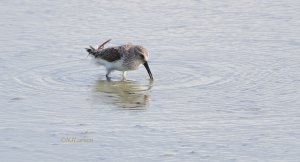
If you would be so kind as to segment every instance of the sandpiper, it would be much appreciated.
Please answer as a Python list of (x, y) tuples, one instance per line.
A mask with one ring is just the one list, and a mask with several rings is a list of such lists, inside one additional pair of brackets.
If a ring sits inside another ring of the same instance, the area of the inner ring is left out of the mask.
[(144, 65), (148, 73), (151, 80), (153, 80), (153, 77), (147, 62), (149, 57), (149, 54), (145, 47), (144, 47), (140, 45), (135, 45), (129, 44), (118, 46), (105, 48), (104, 45), (111, 41), (111, 38), (103, 43), (97, 48), (90, 46), (90, 48), (86, 48), (87, 52), (95, 58), (96, 62), (97, 63), (106, 67), (106, 72), (107, 70), (106, 76), (108, 79), (110, 73), (115, 70), (124, 72), (123, 73), (123, 77), (125, 80), (126, 76), (126, 72), (129, 71), (138, 69), (142, 63)]

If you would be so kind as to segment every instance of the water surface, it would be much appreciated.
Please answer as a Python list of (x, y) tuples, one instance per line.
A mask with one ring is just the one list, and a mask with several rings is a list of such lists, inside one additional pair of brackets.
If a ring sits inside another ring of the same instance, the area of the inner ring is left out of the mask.
[[(243, 162), (263, 161), (298, 161), (300, 157), (300, 63), (300, 4), (298, 0), (232, 1), (189, 0), (185, 1), (138, 1), (134, 0), (122, 1), (46, 1), (17, 0), (0, 2), (0, 89), (1, 112), (0, 117), (0, 153), (2, 161), (142, 161), (239, 161)], [(89, 45), (97, 45), (108, 39), (112, 39), (111, 45), (121, 45), (128, 42), (144, 45), (150, 52), (149, 64), (155, 80), (151, 82), (144, 68), (128, 73), (128, 81), (122, 81), (121, 73), (113, 72), (111, 81), (106, 81), (104, 68), (95, 65), (84, 49)]]

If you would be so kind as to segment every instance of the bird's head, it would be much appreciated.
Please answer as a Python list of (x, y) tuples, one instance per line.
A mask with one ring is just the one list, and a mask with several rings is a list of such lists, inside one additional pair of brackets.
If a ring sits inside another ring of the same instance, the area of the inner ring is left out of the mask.
[(134, 50), (135, 52), (135, 53), (140, 60), (141, 62), (145, 67), (148, 73), (151, 80), (153, 80), (153, 77), (147, 62), (149, 58), (149, 54), (147, 50), (142, 46), (135, 46)]
[(138, 57), (141, 62), (143, 63), (147, 62), (149, 58), (149, 54), (147, 50), (142, 46), (137, 45), (137, 46), (134, 47), (134, 51), (137, 56), (135, 57)]

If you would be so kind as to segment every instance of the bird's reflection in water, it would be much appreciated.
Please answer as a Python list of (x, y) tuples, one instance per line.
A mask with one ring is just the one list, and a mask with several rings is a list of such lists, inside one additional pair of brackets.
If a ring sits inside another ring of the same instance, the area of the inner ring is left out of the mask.
[(98, 80), (95, 85), (94, 88), (94, 92), (101, 92), (97, 95), (96, 99), (94, 96), (94, 101), (97, 100), (101, 102), (101, 103), (112, 104), (125, 108), (138, 109), (142, 109), (149, 105), (150, 90), (151, 90), (152, 85), (152, 81), (148, 81), (143, 83), (135, 81), (131, 81), (129, 80), (125, 81), (121, 80), (122, 81), (104, 80)]

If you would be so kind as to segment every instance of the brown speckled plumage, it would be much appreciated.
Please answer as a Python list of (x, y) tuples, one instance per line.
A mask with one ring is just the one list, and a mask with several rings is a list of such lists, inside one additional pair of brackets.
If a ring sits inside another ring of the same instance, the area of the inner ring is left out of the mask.
[(105, 66), (107, 70), (107, 77), (112, 70), (116, 70), (123, 71), (125, 76), (125, 72), (131, 70), (136, 70), (142, 63), (145, 66), (148, 72), (151, 79), (152, 79), (152, 75), (147, 63), (147, 62), (149, 55), (147, 50), (143, 46), (137, 45), (128, 44), (119, 46), (113, 47), (104, 48), (104, 45), (110, 41), (110, 39), (99, 46), (97, 49), (90, 46), (90, 48), (86, 48), (87, 52), (91, 55), (93, 55), (95, 59), (99, 61), (99, 63)]
[(122, 56), (118, 49), (113, 47), (111, 48), (107, 48), (99, 51), (93, 54), (95, 58), (100, 58), (109, 62), (111, 62), (121, 59), (121, 55)]

